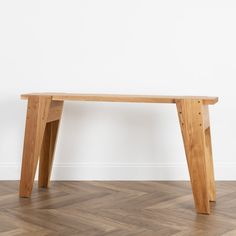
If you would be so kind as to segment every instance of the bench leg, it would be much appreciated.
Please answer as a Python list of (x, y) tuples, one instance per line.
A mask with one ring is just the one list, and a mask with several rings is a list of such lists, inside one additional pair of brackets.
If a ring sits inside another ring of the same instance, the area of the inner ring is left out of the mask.
[(51, 102), (51, 96), (32, 96), (28, 98), (28, 107), (27, 112), (25, 133), (23, 154), (22, 163), (21, 175), (20, 184), (20, 197), (29, 197), (31, 194), (33, 186), (35, 174), (41, 149), (43, 138), (47, 120)]
[(48, 188), (49, 183), (50, 179), (53, 161), (57, 137), (60, 121), (61, 114), (62, 112), (63, 102), (56, 102), (60, 104), (58, 104), (58, 114), (59, 112), (58, 120), (50, 121), (52, 122), (47, 123), (43, 140), (43, 142), (40, 155), (39, 170), (39, 174), (38, 187), (41, 188)]
[(208, 170), (207, 175), (208, 173), (209, 189), (209, 200), (214, 202), (215, 200), (216, 202), (216, 191), (214, 173), (213, 159), (212, 152), (211, 134), (210, 127), (209, 110), (208, 106), (204, 106), (204, 111), (205, 120), (207, 125), (205, 127), (205, 132), (206, 150), (206, 169)]
[(209, 117), (205, 106), (204, 105), (202, 100), (196, 100), (191, 99), (187, 100), (181, 100), (177, 101), (177, 107), (181, 129), (185, 148), (191, 182), (194, 199), (197, 213), (210, 214), (210, 200), (215, 199), (215, 195), (210, 193), (214, 193), (214, 185), (213, 168), (211, 151), (209, 127)]

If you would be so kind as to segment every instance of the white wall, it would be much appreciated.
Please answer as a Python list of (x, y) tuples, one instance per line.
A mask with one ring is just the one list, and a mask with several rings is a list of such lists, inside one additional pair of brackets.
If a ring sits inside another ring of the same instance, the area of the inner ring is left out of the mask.
[[(121, 0), (45, 1), (20, 0), (22, 1), (0, 0), (0, 175), (0, 179), (19, 179), (26, 107), (26, 102), (19, 99), (20, 94), (29, 92), (52, 91), (102, 93), (161, 94), (178, 95), (216, 95), (220, 97), (220, 102), (211, 108), (212, 132), (217, 179), (236, 179), (236, 107), (235, 103), (236, 57), (236, 1), (220, 1), (212, 0), (196, 1), (182, 0), (178, 1), (134, 0)], [(67, 102), (65, 107), (53, 172), (53, 179), (188, 179), (187, 169), (175, 105)]]

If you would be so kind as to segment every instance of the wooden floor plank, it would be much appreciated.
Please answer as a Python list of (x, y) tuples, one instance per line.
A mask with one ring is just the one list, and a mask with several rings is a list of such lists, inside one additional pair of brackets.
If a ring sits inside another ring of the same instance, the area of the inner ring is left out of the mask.
[(190, 182), (181, 181), (94, 181), (85, 181), (53, 182), (48, 190), (34, 190), (30, 199), (20, 199), (18, 195), (18, 181), (0, 181), (0, 220), (0, 235), (7, 235), (11, 236), (20, 235), (31, 236), (29, 235), (44, 236), (58, 235), (115, 236), (132, 236), (136, 235), (149, 236), (175, 236), (204, 235), (208, 236), (235, 235), (236, 229), (236, 182), (217, 182), (217, 190), (218, 196), (217, 203), (211, 203), (212, 215), (196, 215), (191, 194)]

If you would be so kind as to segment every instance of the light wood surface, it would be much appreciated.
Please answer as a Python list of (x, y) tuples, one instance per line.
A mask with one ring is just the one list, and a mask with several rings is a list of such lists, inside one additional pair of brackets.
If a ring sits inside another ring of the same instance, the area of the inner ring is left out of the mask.
[(39, 187), (47, 188), (49, 184), (51, 172), (53, 164), (53, 158), (55, 150), (58, 131), (61, 118), (64, 101), (70, 100), (81, 101), (98, 101), (121, 102), (131, 102), (172, 103), (176, 103), (185, 149), (196, 209), (197, 213), (210, 214), (210, 201), (215, 201), (216, 199), (211, 140), (210, 129), (209, 109), (208, 106), (217, 102), (218, 98), (200, 97), (164, 96), (149, 96), (127, 95), (112, 95), (78, 94), (61, 94), (42, 93), (24, 95), (21, 97), (28, 100), (28, 108), (27, 113), (24, 146), (22, 162), (22, 167), (20, 185), (20, 197), (30, 197), (32, 190), (34, 181), (35, 173), (39, 159), (40, 159), (39, 170)]
[[(52, 169), (54, 154), (56, 143), (59, 126), (60, 123), (63, 106), (63, 102), (58, 102), (52, 101), (51, 106), (51, 108), (48, 116), (50, 117), (49, 121), (46, 125), (43, 141), (41, 149), (39, 167), (39, 171), (38, 186), (41, 188), (47, 188), (49, 184)], [(55, 112), (55, 108), (56, 106), (56, 110)], [(49, 114), (54, 114), (54, 117), (53, 115)]]
[(207, 176), (209, 192), (209, 200), (212, 201), (216, 201), (216, 192), (215, 181), (214, 172), (212, 147), (211, 136), (209, 110), (208, 106), (204, 106), (204, 118), (205, 116), (204, 122), (208, 125), (205, 125), (205, 148), (206, 162)]
[(20, 197), (29, 197), (32, 191), (33, 181), (34, 183), (35, 174), (39, 159), (40, 157), (39, 180), (39, 187), (48, 187), (48, 185), (51, 173), (53, 158), (55, 147), (58, 129), (63, 107), (63, 102), (53, 101), (50, 96), (33, 96), (28, 99), (28, 106), (26, 120), (26, 124), (24, 146), (22, 162), (21, 178), (20, 185)]
[(236, 236), (236, 181), (216, 182), (218, 199), (217, 204), (211, 203), (212, 212), (210, 216), (201, 214), (196, 215), (194, 209), (191, 192), (191, 186), (189, 182), (179, 181), (63, 181), (51, 181), (51, 188), (47, 191), (40, 189), (34, 188), (31, 198), (23, 198), (19, 199), (17, 195), (18, 189), (18, 181), (0, 181), (0, 235), (6, 236)]
[(26, 119), (26, 123), (25, 134), (23, 155), (22, 162), (21, 178), (20, 185), (20, 197), (29, 197), (32, 191), (33, 184), (35, 176), (36, 169), (38, 164), (38, 160), (40, 155), (47, 119), (50, 108), (51, 100), (50, 96), (35, 96), (28, 99), (28, 106)]
[(199, 213), (203, 213), (210, 214), (210, 205), (209, 203), (210, 199), (209, 194), (210, 188), (208, 179), (209, 177), (207, 172), (211, 172), (209, 174), (213, 173), (209, 170), (210, 166), (206, 164), (207, 158), (211, 158), (207, 156), (206, 143), (205, 128), (204, 121), (205, 111), (204, 106), (201, 100), (183, 100), (177, 103), (177, 108), (179, 117), (180, 125), (182, 132), (189, 171), (192, 187), (196, 208)]
[(51, 96), (52, 100), (63, 101), (90, 101), (111, 102), (125, 102), (146, 103), (176, 103), (177, 100), (188, 99), (198, 99), (202, 100), (204, 104), (214, 104), (218, 101), (217, 97), (195, 96), (167, 96), (145, 95), (130, 95), (108, 94), (83, 94), (61, 93), (32, 93), (30, 94), (25, 94), (21, 95), (22, 100), (23, 99), (27, 99), (31, 96)]

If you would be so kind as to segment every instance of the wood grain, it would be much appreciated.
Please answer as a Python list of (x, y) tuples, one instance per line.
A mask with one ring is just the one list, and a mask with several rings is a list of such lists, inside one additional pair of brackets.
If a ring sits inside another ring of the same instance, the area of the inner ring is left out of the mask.
[(60, 121), (58, 120), (49, 123), (47, 123), (44, 135), (43, 143), (41, 149), (39, 167), (39, 174), (38, 187), (43, 188), (47, 188), (49, 184), (51, 173), (54, 155), (58, 130)]
[(39, 176), (39, 187), (48, 187), (50, 179), (57, 136), (62, 113), (63, 104), (65, 100), (88, 101), (130, 102), (170, 103), (176, 103), (179, 117), (180, 125), (184, 142), (185, 149), (192, 186), (196, 209), (198, 213), (210, 214), (210, 205), (209, 201), (215, 201), (216, 199), (212, 152), (211, 138), (210, 131), (210, 123), (208, 105), (216, 103), (219, 98), (215, 97), (172, 96), (117, 95), (91, 94), (76, 94), (54, 93), (36, 93), (32, 94), (21, 95), (23, 99), (28, 99), (28, 105), (22, 166), (20, 186), (20, 197), (29, 197), (31, 193), (39, 157), (40, 155)]
[(196, 208), (198, 213), (210, 214), (210, 206), (209, 202), (210, 198), (209, 193), (210, 184), (209, 178), (210, 174), (209, 165), (206, 164), (208, 157), (207, 155), (206, 144), (207, 143), (205, 135), (204, 114), (204, 108), (202, 100), (184, 100), (179, 100), (177, 104), (177, 108), (179, 117), (180, 125), (182, 132), (189, 171)]
[(204, 215), (196, 215), (191, 193), (191, 186), (189, 182), (179, 181), (84, 181), (51, 182), (52, 187), (47, 191), (34, 188), (31, 198), (18, 198), (18, 181), (0, 181), (0, 235), (15, 236), (51, 236), (55, 235), (90, 236), (173, 236), (234, 236), (236, 232), (236, 203), (235, 199), (236, 195), (236, 182), (217, 182), (218, 196), (218, 200), (217, 204), (211, 203), (212, 212), (210, 216)]
[(32, 93), (30, 94), (25, 94), (21, 95), (22, 100), (23, 99), (28, 99), (28, 97), (33, 96), (51, 96), (52, 100), (61, 101), (90, 101), (111, 102), (125, 102), (146, 103), (176, 103), (177, 100), (182, 99), (198, 99), (202, 100), (204, 104), (214, 104), (218, 101), (218, 97), (185, 96), (167, 96), (145, 95), (131, 95), (109, 94), (84, 94), (62, 93)]
[(208, 124), (206, 125), (205, 126), (205, 140), (206, 162), (207, 175), (209, 191), (209, 200), (212, 201), (216, 201), (216, 194), (215, 179), (214, 175), (213, 156), (212, 151), (211, 132), (210, 123), (209, 112), (209, 108), (208, 106), (204, 106), (204, 115), (205, 119), (203, 120)]
[(45, 129), (43, 141), (41, 149), (39, 167), (39, 174), (38, 187), (43, 188), (47, 188), (49, 184), (52, 168), (54, 155), (56, 144), (59, 127), (60, 122), (63, 108), (63, 102), (61, 101), (52, 101), (51, 104), (47, 120), (46, 128)]
[(64, 102), (62, 101), (52, 101), (50, 106), (50, 110), (48, 115), (47, 122), (49, 122), (56, 121), (61, 119), (62, 111)]
[(48, 187), (49, 182), (51, 173), (53, 158), (55, 148), (58, 129), (62, 112), (63, 105), (63, 101), (52, 101), (52, 96), (30, 96), (28, 100), (28, 107), (27, 111), (26, 124), (24, 146), (22, 162), (21, 178), (20, 185), (20, 197), (29, 197), (31, 194), (35, 176), (36, 169), (38, 164), (39, 157), (40, 157), (39, 180), (39, 187)]
[(43, 140), (44, 133), (51, 102), (51, 96), (45, 96), (41, 97), (39, 96), (33, 96), (28, 98), (28, 106), (26, 119), (26, 123), (25, 134), (23, 155), (22, 162), (21, 178), (20, 185), (20, 197), (29, 197), (31, 193), (33, 185), (36, 170)]

